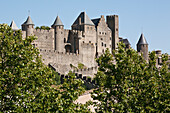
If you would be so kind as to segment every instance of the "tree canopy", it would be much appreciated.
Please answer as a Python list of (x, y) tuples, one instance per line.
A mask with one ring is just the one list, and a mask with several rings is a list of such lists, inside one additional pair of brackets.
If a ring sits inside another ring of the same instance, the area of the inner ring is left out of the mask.
[(69, 77), (64, 84), (60, 85), (56, 88), (57, 83), (56, 78), (57, 75), (49, 68), (43, 64), (38, 50), (31, 44), (36, 38), (33, 36), (27, 37), (26, 39), (22, 39), (22, 35), (21, 30), (14, 31), (6, 24), (0, 24), (0, 111), (3, 112), (70, 112), (74, 111), (83, 112), (88, 112), (89, 110), (83, 105), (74, 103), (78, 96), (83, 93), (83, 88), (80, 86), (82, 82), (81, 80), (75, 80), (75, 75), (70, 72)]
[(96, 112), (152, 112), (169, 112), (169, 100), (170, 95), (169, 90), (170, 73), (168, 71), (168, 67), (166, 63), (167, 55), (162, 55), (162, 60), (163, 62), (161, 67), (159, 70), (156, 66), (156, 59), (155, 52), (151, 52), (149, 56), (149, 63), (146, 62), (141, 55), (138, 54), (135, 50), (131, 49), (125, 50), (123, 44), (119, 44), (118, 50), (113, 51), (113, 54), (110, 54), (108, 50), (102, 56), (97, 59), (97, 63), (99, 64), (99, 68), (95, 78), (99, 86), (98, 88), (93, 91), (93, 99), (99, 101), (93, 104), (97, 107)]
[(46, 26), (42, 26), (38, 27), (38, 26), (34, 29), (41, 29), (46, 30), (50, 30), (50, 27)]
[[(84, 88), (82, 87), (83, 81), (79, 79), (76, 79), (75, 74), (71, 72), (68, 73), (68, 77), (63, 84), (55, 85), (60, 83), (56, 82), (59, 78), (56, 73), (42, 63), (41, 57), (38, 50), (31, 43), (37, 38), (34, 36), (27, 37), (26, 39), (22, 39), (22, 35), (21, 30), (14, 31), (6, 24), (0, 24), (0, 112), (63, 112), (65, 113), (70, 112), (90, 112), (88, 108), (88, 103), (84, 105), (75, 102), (79, 95), (80, 95), (84, 92)], [(148, 63), (144, 60), (142, 56), (138, 54), (135, 50), (131, 49), (124, 50), (124, 45), (120, 44), (119, 43), (118, 50), (113, 51), (112, 55), (107, 49), (105, 54), (101, 55), (97, 60), (99, 66), (98, 71), (95, 78), (98, 87), (93, 91), (92, 96), (93, 99), (98, 101), (93, 103), (94, 107), (96, 108), (96, 112), (169, 112), (169, 100), (170, 95), (169, 90), (170, 73), (167, 66), (166, 62), (167, 58), (168, 58), (166, 54), (162, 55), (162, 63), (161, 68), (156, 68), (156, 59), (155, 52), (151, 52), (149, 56), (149, 61)]]

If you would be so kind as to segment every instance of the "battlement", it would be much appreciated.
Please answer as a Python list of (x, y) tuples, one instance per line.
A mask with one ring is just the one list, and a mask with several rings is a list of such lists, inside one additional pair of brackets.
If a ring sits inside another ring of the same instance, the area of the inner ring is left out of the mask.
[(48, 33), (54, 30), (53, 28), (50, 28), (50, 30), (38, 29), (34, 29), (35, 32), (44, 33), (46, 33), (44, 32)]
[[(82, 79), (84, 81), (94, 85), (96, 83), (94, 79), (90, 77), (92, 76), (91, 75), (87, 76), (85, 76), (82, 74), (75, 73), (76, 79)], [(60, 75), (61, 79), (61, 82), (62, 84), (64, 79), (68, 79), (70, 77), (66, 74), (67, 75), (63, 74), (57, 73)]]
[(64, 31), (69, 32), (71, 30), (67, 29), (64, 29)]
[[(78, 74), (82, 74), (82, 79), (86, 77), (90, 80), (89, 75), (92, 79), (94, 77), (94, 73), (97, 73), (97, 64), (95, 60), (98, 51), (103, 48), (102, 46), (106, 47), (106, 45), (110, 47), (109, 49), (113, 48), (112, 47), (111, 43), (111, 35), (105, 35), (108, 34), (112, 34), (112, 31), (110, 31), (109, 27), (107, 27), (108, 23), (112, 26), (110, 27), (119, 26), (113, 24), (116, 17), (117, 16), (118, 18), (118, 15), (112, 15), (106, 16), (111, 20), (107, 23), (105, 20), (104, 15), (101, 15), (101, 18), (97, 18), (95, 22), (92, 21), (86, 14), (87, 13), (82, 13), (73, 24), (71, 29), (64, 29), (64, 25), (61, 21), (59, 17), (57, 17), (52, 26), (53, 27), (48, 30), (40, 29), (36, 29), (32, 26), (28, 27), (31, 28), (24, 32), (23, 33), (23, 37), (25, 37), (32, 34), (38, 37), (34, 42), (35, 47), (39, 48), (40, 55), (42, 56), (43, 62), (44, 64), (48, 65), (51, 63), (53, 68), (58, 72), (64, 74), (68, 73), (70, 69), (74, 71)], [(78, 63), (82, 63), (86, 67), (88, 67), (86, 69), (82, 69), (74, 70), (70, 67), (70, 63), (71, 64), (77, 67)], [(100, 29), (99, 33), (97, 33), (97, 29), (94, 27), (96, 26)], [(105, 45), (104, 45), (97, 39), (99, 39), (103, 40)], [(105, 37), (110, 40), (105, 42)], [(101, 48), (99, 48), (101, 47), (96, 45), (101, 45), (102, 44)], [(103, 35), (98, 35), (101, 33)], [(45, 27), (41, 27), (39, 28), (43, 28)], [(73, 52), (75, 53), (70, 53)]]
[(81, 69), (77, 69), (73, 71), (75, 72), (79, 72), (88, 71), (86, 72), (90, 71), (94, 71), (92, 70), (96, 71), (97, 70), (97, 66), (95, 67), (87, 68)]
[(109, 19), (112, 19), (116, 17), (118, 17), (118, 15), (107, 15), (108, 20)]
[(39, 49), (40, 53), (51, 53), (63, 55), (69, 55), (78, 56), (80, 54), (75, 53), (65, 52), (61, 52), (54, 50), (49, 50), (43, 49)]
[(89, 77), (94, 78), (94, 74), (96, 74), (98, 69), (97, 66), (95, 67), (93, 67), (85, 69), (76, 69), (72, 71), (75, 73), (82, 74), (84, 76), (91, 76)]

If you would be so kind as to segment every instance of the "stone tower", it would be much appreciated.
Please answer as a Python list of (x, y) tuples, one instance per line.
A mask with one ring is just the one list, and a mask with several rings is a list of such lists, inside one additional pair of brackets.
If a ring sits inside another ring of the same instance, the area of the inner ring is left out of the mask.
[(27, 19), (22, 25), (22, 30), (25, 31), (26, 31), (26, 37), (33, 35), (35, 35), (33, 33), (34, 29), (34, 25), (32, 20), (30, 16), (29, 15)]
[(53, 24), (52, 27), (54, 30), (54, 49), (58, 51), (59, 52), (64, 52), (64, 26), (60, 18), (59, 17), (58, 15), (56, 18), (56, 19)]
[(77, 52), (81, 54), (82, 53), (83, 53), (81, 46), (84, 43), (94, 43), (95, 45), (96, 41), (96, 31), (95, 26), (94, 24), (85, 12), (81, 12), (80, 14), (72, 25), (72, 30), (77, 31), (77, 36), (74, 37), (74, 52), (78, 53), (76, 52), (79, 51)]
[(115, 50), (118, 46), (117, 45), (119, 42), (119, 20), (118, 15), (110, 15), (112, 16), (108, 16), (106, 17), (108, 26), (111, 30), (112, 32), (112, 50)]
[(142, 33), (139, 40), (137, 44), (137, 51), (143, 54), (144, 59), (147, 61), (148, 61), (148, 44), (143, 34), (144, 33)]

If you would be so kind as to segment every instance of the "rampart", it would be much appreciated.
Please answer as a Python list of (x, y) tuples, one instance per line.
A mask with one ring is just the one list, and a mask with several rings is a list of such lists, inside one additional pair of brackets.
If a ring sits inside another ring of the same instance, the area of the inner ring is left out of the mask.
[(35, 47), (37, 47), (43, 49), (49, 49), (53, 50), (54, 48), (54, 29), (47, 30), (39, 29), (34, 29), (34, 35), (38, 37), (38, 39), (34, 41)]
[(87, 68), (83, 69), (79, 69), (72, 71), (78, 74), (82, 74), (84, 76), (91, 76), (89, 77), (94, 78), (95, 75), (93, 75), (97, 73), (97, 68), (98, 70), (97, 66), (95, 67)]
[[(96, 63), (94, 59), (93, 58), (93, 63), (91, 58), (91, 61), (88, 61), (89, 62), (85, 61), (84, 61), (83, 57), (86, 57), (81, 54), (69, 53), (59, 52), (55, 50), (45, 50), (39, 49), (40, 53), (42, 56), (43, 61), (46, 65), (50, 65), (49, 64), (55, 68), (57, 72), (64, 74), (66, 74), (70, 71), (68, 70), (71, 70), (70, 64), (75, 65), (73, 66), (78, 66), (79, 62), (80, 63), (84, 64), (87, 68), (89, 68), (96, 65), (95, 63)], [(88, 69), (89, 71), (89, 73), (91, 73), (95, 70)], [(86, 74), (84, 69), (84, 72), (82, 69), (82, 73)], [(90, 65), (86, 65), (86, 64), (92, 64)]]

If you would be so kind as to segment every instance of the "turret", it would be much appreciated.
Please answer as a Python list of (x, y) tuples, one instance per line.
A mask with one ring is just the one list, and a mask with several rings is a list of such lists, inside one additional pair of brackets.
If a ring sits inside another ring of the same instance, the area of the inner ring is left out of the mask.
[(142, 33), (139, 40), (137, 44), (137, 51), (143, 54), (144, 59), (147, 61), (148, 61), (148, 44), (143, 34), (144, 33)]
[(119, 39), (119, 20), (118, 15), (113, 15), (105, 17), (107, 18), (107, 24), (110, 29), (111, 29), (112, 33), (112, 50), (114, 50), (118, 47)]
[(14, 31), (19, 30), (19, 29), (13, 20), (10, 25), (10, 26)]
[(52, 27), (54, 30), (54, 38), (55, 36), (54, 41), (54, 49), (58, 51), (59, 52), (64, 52), (64, 26), (60, 18), (59, 17), (58, 15), (57, 17), (52, 26)]
[(33, 35), (35, 34), (33, 34), (34, 26), (33, 22), (30, 16), (29, 15), (27, 19), (22, 25), (22, 30), (25, 31), (26, 31), (26, 37)]

